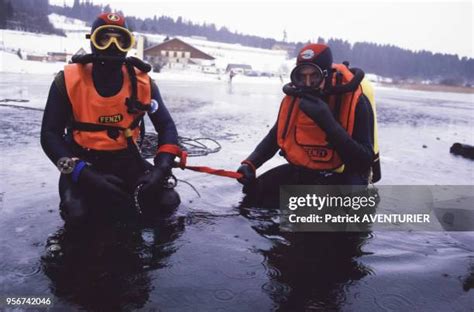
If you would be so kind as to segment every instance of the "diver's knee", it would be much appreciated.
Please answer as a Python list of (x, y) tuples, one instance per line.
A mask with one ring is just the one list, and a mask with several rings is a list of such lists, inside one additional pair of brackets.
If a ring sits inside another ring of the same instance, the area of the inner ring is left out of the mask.
[(242, 192), (248, 196), (256, 196), (256, 195), (261, 187), (261, 183), (262, 184), (260, 179), (257, 179), (253, 181), (242, 186)]
[(177, 207), (180, 203), (181, 202), (179, 194), (173, 189), (163, 189), (160, 196), (158, 200), (158, 204), (159, 206), (170, 207)]
[(175, 209), (179, 206), (180, 202), (180, 197), (178, 193), (173, 189), (162, 189), (151, 194), (144, 194), (139, 198), (139, 202), (141, 210), (144, 215), (153, 216), (160, 216), (167, 215), (173, 213)]
[(74, 226), (80, 226), (86, 223), (88, 216), (88, 212), (83, 200), (79, 198), (70, 197), (62, 200), (60, 204), (60, 215), (67, 225)]
[(243, 186), (242, 191), (245, 195), (242, 201), (242, 205), (250, 207), (255, 206), (265, 208), (271, 208), (278, 207), (279, 203), (279, 193), (280, 185), (278, 180), (276, 181), (260, 176), (253, 183), (249, 184)]
[(67, 212), (63, 211), (60, 211), (60, 215), (61, 217), (64, 221), (66, 226), (71, 227), (75, 227), (75, 228), (84, 226), (87, 222), (88, 218), (88, 214), (71, 214)]

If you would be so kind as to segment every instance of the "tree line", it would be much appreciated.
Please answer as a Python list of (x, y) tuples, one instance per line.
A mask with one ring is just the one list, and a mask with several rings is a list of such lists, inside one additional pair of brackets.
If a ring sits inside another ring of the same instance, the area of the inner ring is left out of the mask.
[(13, 29), (23, 31), (52, 34), (62, 34), (62, 31), (55, 29), (53, 25), (49, 21), (48, 17), (49, 7), (49, 0), (0, 0), (0, 28), (5, 29)]
[[(413, 51), (390, 45), (383, 45), (374, 43), (362, 42), (357, 42), (353, 44), (343, 40), (337, 39), (330, 39), (326, 42), (323, 38), (319, 38), (317, 42), (325, 42), (331, 47), (335, 62), (349, 61), (352, 66), (361, 68), (365, 71), (371, 73), (401, 81), (410, 80), (419, 81), (426, 80), (430, 80), (447, 85), (470, 85), (474, 84), (474, 59), (466, 57), (459, 58), (457, 55), (449, 54), (435, 53), (428, 51)], [(297, 52), (304, 45), (298, 42), (295, 52), (295, 57)]]
[(93, 4), (92, 0), (74, 0), (73, 5), (70, 7), (65, 5), (61, 6), (51, 5), (50, 8), (50, 12), (85, 21), (90, 24), (100, 13), (105, 12), (115, 12), (119, 13), (123, 15), (122, 12), (111, 9), (110, 5), (97, 5)]

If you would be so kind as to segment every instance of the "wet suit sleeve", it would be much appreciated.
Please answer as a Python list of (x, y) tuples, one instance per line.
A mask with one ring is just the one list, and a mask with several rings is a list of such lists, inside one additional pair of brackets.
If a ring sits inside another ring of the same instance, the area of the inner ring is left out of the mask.
[(279, 149), (277, 142), (277, 124), (275, 124), (264, 138), (257, 146), (255, 149), (247, 158), (256, 168), (260, 167), (264, 163), (274, 156)]
[[(153, 81), (151, 84), (151, 97), (157, 101), (159, 106), (157, 111), (152, 114), (148, 114), (151, 121), (155, 129), (159, 135), (158, 138), (158, 145), (160, 146), (164, 144), (171, 144), (178, 145), (178, 135), (176, 127), (174, 122), (162, 99), (160, 92), (156, 84)], [(165, 153), (161, 153), (155, 157), (154, 162), (156, 166), (171, 167), (173, 163), (175, 156), (171, 154)]]
[[(73, 153), (68, 143), (65, 141), (64, 136), (66, 127), (72, 116), (72, 108), (65, 97), (58, 89), (55, 83), (53, 82), (50, 88), (49, 93), (44, 112), (41, 130), (41, 144), (44, 151), (51, 161), (55, 164), (62, 157), (74, 157)], [(58, 75), (63, 75), (61, 71)]]
[(356, 108), (354, 126), (352, 139), (347, 133), (339, 124), (326, 130), (329, 142), (333, 144), (336, 150), (344, 162), (351, 171), (366, 172), (370, 167), (372, 163), (374, 155), (373, 150), (373, 135), (374, 119), (371, 105), (365, 96), (361, 96)]

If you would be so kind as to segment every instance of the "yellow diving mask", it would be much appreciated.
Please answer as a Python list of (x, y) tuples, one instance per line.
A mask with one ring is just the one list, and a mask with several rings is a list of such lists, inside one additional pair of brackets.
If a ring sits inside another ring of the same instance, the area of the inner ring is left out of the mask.
[(115, 25), (102, 25), (104, 26), (97, 27), (92, 34), (86, 36), (86, 38), (90, 39), (95, 48), (99, 50), (105, 50), (113, 44), (117, 47), (117, 49), (123, 52), (128, 52), (133, 46), (135, 42), (135, 39), (132, 33), (127, 29), (123, 27)]

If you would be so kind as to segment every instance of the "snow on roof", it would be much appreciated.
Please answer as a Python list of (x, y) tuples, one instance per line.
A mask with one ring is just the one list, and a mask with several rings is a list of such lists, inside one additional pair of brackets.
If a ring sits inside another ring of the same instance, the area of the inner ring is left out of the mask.
[(249, 65), (247, 64), (228, 64), (227, 69), (238, 68), (248, 69), (252, 69), (253, 68)]
[[(161, 46), (164, 46), (171, 42), (179, 42), (190, 50), (191, 50), (191, 55), (195, 54), (198, 58), (208, 59), (212, 60), (215, 58), (210, 55), (192, 45), (185, 41), (179, 38), (175, 37), (170, 39), (148, 47), (144, 49), (145, 53), (149, 51), (153, 50)], [(193, 57), (195, 56), (190, 56)]]

